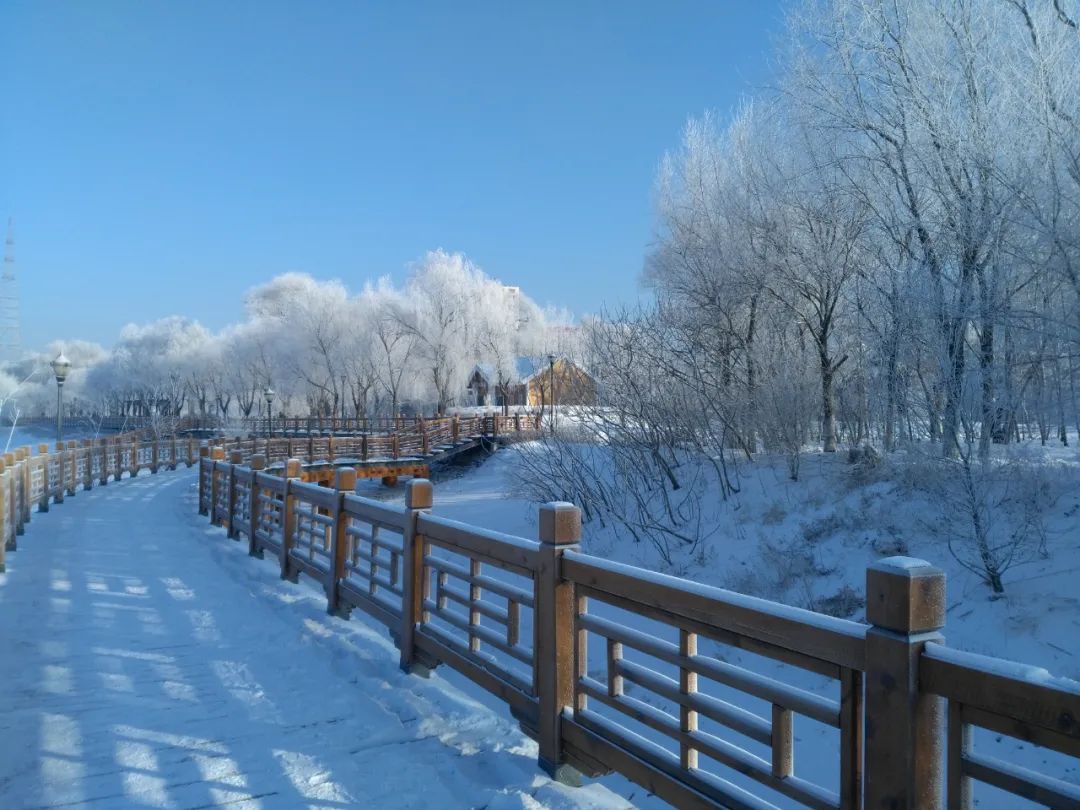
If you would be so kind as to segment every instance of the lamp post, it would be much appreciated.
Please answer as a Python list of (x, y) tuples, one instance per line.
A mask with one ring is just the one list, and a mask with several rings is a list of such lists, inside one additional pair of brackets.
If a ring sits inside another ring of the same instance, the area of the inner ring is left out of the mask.
[(71, 363), (61, 351), (51, 363), (51, 366), (56, 378), (57, 386), (57, 435), (56, 442), (62, 442), (63, 438), (62, 395), (63, 385), (67, 375), (71, 367)]
[(265, 399), (267, 404), (268, 418), (268, 430), (269, 438), (273, 438), (273, 421), (272, 406), (275, 394), (272, 388), (268, 385), (264, 393)]
[(549, 362), (549, 393), (551, 416), (550, 433), (554, 436), (555, 428), (555, 400), (554, 377), (554, 370), (555, 354), (549, 354), (547, 358)]

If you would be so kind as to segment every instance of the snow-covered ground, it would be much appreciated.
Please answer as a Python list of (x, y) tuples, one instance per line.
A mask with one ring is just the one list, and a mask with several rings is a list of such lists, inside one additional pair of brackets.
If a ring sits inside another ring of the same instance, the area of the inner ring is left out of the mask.
[(575, 790), (551, 782), (535, 767), (536, 748), (505, 713), (491, 710), (437, 674), (430, 681), (404, 675), (397, 669), (397, 653), (383, 629), (359, 620), (345, 622), (326, 616), (324, 595), (309, 581), (282, 584), (271, 561), (256, 561), (195, 513), (195, 472), (185, 470), (123, 481), (70, 498), (46, 515), (35, 515), (0, 582), (0, 808), (15, 810), (62, 806), (191, 808), (226, 805), (245, 808), (358, 807), (619, 808), (629, 803), (598, 784)]
[[(869, 475), (848, 464), (844, 454), (812, 454), (803, 460), (799, 482), (789, 480), (785, 459), (762, 457), (739, 467), (740, 495), (718, 511), (719, 530), (698, 550), (665, 567), (652, 547), (616, 537), (611, 530), (585, 525), (583, 548), (588, 553), (803, 607), (826, 607), (861, 622), (866, 566), (875, 560), (898, 553), (925, 559), (947, 572), (947, 645), (1047, 668), (1052, 674), (1080, 680), (1080, 595), (1076, 587), (1080, 566), (1080, 462), (1075, 440), (1070, 448), (1031, 449), (1058, 476), (1056, 496), (1044, 515), (1046, 555), (1007, 573), (1005, 595), (996, 598), (980, 579), (957, 564), (947, 549), (940, 504), (906, 482), (903, 468), (881, 468)], [(434, 511), (451, 518), (531, 538), (537, 537), (537, 505), (516, 494), (515, 470), (520, 458), (509, 448), (467, 472), (452, 470), (435, 483)], [(796, 772), (834, 791), (838, 785), (836, 731), (804, 718), (796, 718)], [(1071, 781), (1080, 782), (1078, 762), (1010, 738), (977, 731), (974, 744), (982, 752)], [(836, 699), (836, 683), (720, 644), (707, 650), (726, 661)], [(1033, 806), (980, 784), (974, 791), (981, 809)], [(719, 686), (712, 693), (768, 718), (769, 705)], [(603, 647), (590, 647), (590, 672), (603, 680), (606, 664)], [(628, 693), (678, 716), (676, 708), (628, 684)], [(617, 610), (610, 617), (658, 634), (662, 629)], [(763, 793), (760, 785), (730, 774), (734, 783)], [(749, 743), (746, 748), (767, 759), (768, 752)], [(642, 662), (671, 676), (654, 659)], [(768, 797), (782, 807), (790, 803), (781, 796)], [(371, 487), (372, 495), (393, 496)]]
[[(659, 807), (663, 804), (620, 776), (610, 776), (575, 790), (552, 784), (535, 766), (536, 746), (520, 733), (500, 702), (445, 666), (426, 681), (397, 671), (397, 653), (382, 627), (357, 612), (349, 623), (326, 617), (323, 593), (309, 580), (282, 584), (272, 560), (256, 561), (195, 513), (193, 471), (177, 471), (84, 492), (32, 523), (0, 581), (0, 684), (0, 808), (62, 805), (196, 807), (232, 802), (242, 807), (401, 807), (433, 802), (442, 807)], [(722, 524), (703, 550), (676, 560), (674, 573), (803, 605), (810, 601), (841, 608), (843, 600), (824, 601), (848, 589), (861, 596), (866, 563), (898, 550), (944, 567), (949, 578), (948, 645), (1044, 666), (1056, 675), (1080, 676), (1080, 602), (1073, 592), (1080, 561), (1076, 529), (1080, 492), (1069, 490), (1055, 501), (1047, 521), (1047, 557), (1012, 573), (1003, 598), (991, 599), (988, 588), (954, 563), (933, 525), (941, 518), (931, 502), (888, 474), (856, 475), (842, 457), (817, 455), (804, 460), (801, 482), (789, 482), (783, 460), (760, 459), (741, 468), (739, 500), (720, 510)], [(446, 469), (435, 477), (435, 513), (505, 532), (536, 538), (537, 506), (516, 494), (516, 452), (504, 449), (478, 467)], [(796, 773), (835, 791), (838, 781), (836, 731), (799, 716), (796, 720)], [(977, 734), (979, 751), (1078, 782), (1077, 764), (1008, 738)], [(836, 683), (732, 648), (702, 644), (702, 652), (829, 697), (837, 697)], [(663, 571), (653, 550), (587, 526), (586, 552)], [(777, 573), (777, 550), (811, 548), (812, 569)], [(701, 688), (767, 718), (769, 705), (712, 683)], [(1022, 802), (978, 786), (979, 808), (1021, 808)], [(665, 629), (612, 609), (609, 617), (660, 635)], [(590, 644), (590, 675), (604, 677), (604, 649)], [(361, 492), (391, 501), (404, 494), (365, 482)], [(670, 712), (665, 702), (628, 684), (628, 694)], [(1075, 450), (1050, 452), (1048, 461), (1076, 464)], [(733, 783), (762, 792), (761, 788), (736, 774), (724, 773)], [(736, 735), (732, 740), (761, 756), (768, 753)], [(657, 662), (637, 656), (639, 662), (665, 672)], [(857, 603), (850, 618), (863, 618)]]

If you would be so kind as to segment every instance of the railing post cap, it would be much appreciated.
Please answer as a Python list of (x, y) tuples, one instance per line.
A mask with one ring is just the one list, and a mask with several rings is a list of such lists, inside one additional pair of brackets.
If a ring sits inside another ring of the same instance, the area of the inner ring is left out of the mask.
[(566, 502), (550, 502), (540, 506), (539, 525), (540, 542), (549, 545), (570, 545), (580, 542), (581, 534), (581, 510), (573, 504)]
[(301, 476), (302, 463), (300, 459), (296, 458), (291, 458), (286, 461), (285, 470), (285, 478), (297, 478)]
[(266, 455), (261, 453), (259, 454), (254, 454), (249, 461), (249, 465), (252, 469), (261, 470), (265, 468), (266, 464)]
[(924, 560), (909, 557), (895, 556), (880, 560), (868, 566), (866, 580), (866, 619), (871, 624), (897, 633), (910, 634), (940, 630), (945, 624), (945, 573)]
[(240, 449), (235, 449), (230, 451), (229, 458), (230, 463), (235, 464), (242, 464), (243, 460), (243, 453)]
[(355, 469), (350, 467), (344, 467), (336, 470), (335, 475), (335, 489), (353, 492), (355, 489), (357, 478), (357, 474)]
[(433, 503), (433, 488), (431, 483), (428, 479), (420, 478), (414, 478), (406, 484), (405, 502), (408, 509), (428, 509), (432, 507)]

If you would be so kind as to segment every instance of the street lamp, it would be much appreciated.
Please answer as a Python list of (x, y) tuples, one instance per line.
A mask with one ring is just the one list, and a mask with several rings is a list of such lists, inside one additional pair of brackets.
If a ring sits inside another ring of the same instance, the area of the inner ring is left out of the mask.
[(550, 433), (554, 436), (555, 428), (555, 400), (554, 377), (554, 363), (556, 358), (554, 354), (549, 354), (547, 358), (549, 362), (549, 392), (551, 415)]
[(57, 442), (63, 442), (62, 396), (63, 385), (71, 367), (71, 363), (61, 351), (51, 363), (51, 366), (56, 378), (57, 386)]
[(273, 438), (273, 423), (272, 404), (274, 399), (275, 393), (272, 388), (268, 385), (264, 393), (265, 399), (267, 404), (268, 416), (268, 428), (269, 438)]

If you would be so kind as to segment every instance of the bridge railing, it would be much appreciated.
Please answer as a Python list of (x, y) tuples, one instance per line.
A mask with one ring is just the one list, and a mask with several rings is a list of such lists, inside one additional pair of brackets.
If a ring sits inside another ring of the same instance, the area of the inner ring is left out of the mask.
[[(635, 568), (580, 552), (580, 510), (567, 503), (541, 506), (537, 540), (510, 536), (432, 515), (432, 486), (423, 479), (409, 482), (403, 508), (356, 496), (354, 470), (340, 469), (332, 489), (302, 482), (300, 460), (290, 460), (282, 475), (265, 472), (266, 457), (256, 454), (247, 465), (225, 461), (223, 448), (212, 448), (200, 462), (200, 509), (237, 539), (248, 537), (250, 554), (277, 556), (283, 578), (312, 577), (324, 587), (328, 611), (341, 617), (360, 609), (387, 627), (399, 648), (401, 668), (421, 675), (440, 665), (451, 667), (506, 703), (524, 730), (538, 741), (540, 765), (559, 779), (617, 771), (678, 806), (763, 807), (784, 803), (816, 808), (905, 807), (970, 807), (973, 780), (1055, 807), (1080, 807), (1080, 786), (980, 754), (972, 748), (972, 726), (1014, 737), (1070, 757), (1080, 757), (1080, 683), (944, 647), (944, 574), (926, 563), (906, 558), (884, 559), (867, 569), (867, 624), (830, 617)], [(796, 767), (796, 727), (808, 722), (830, 728), (837, 741), (831, 769)], [(768, 674), (723, 660), (723, 649), (738, 649), (776, 665)]]
[[(184, 440), (147, 441), (135, 436), (9, 452), (0, 459), (0, 569), (31, 517), (83, 489), (141, 471), (198, 463), (199, 509), (257, 556), (275, 555), (283, 578), (312, 577), (323, 585), (330, 613), (343, 616), (360, 609), (386, 625), (399, 648), (401, 668), (420, 675), (439, 665), (455, 669), (504, 702), (538, 744), (540, 764), (563, 780), (617, 771), (678, 806), (766, 807), (783, 801), (810, 807), (971, 807), (973, 787), (981, 783), (1049, 807), (1080, 807), (1080, 785), (1060, 776), (1076, 772), (1080, 753), (1080, 684), (1037, 669), (944, 646), (944, 574), (923, 561), (890, 557), (866, 569), (867, 624), (838, 619), (627, 566), (580, 552), (580, 510), (567, 503), (541, 506), (536, 540), (506, 535), (432, 515), (432, 486), (423, 479), (410, 481), (404, 506), (394, 506), (354, 495), (356, 470), (339, 468), (332, 488), (304, 483), (299, 459), (287, 460), (279, 475), (266, 470), (268, 458), (237, 441), (230, 451)], [(796, 726), (808, 721), (834, 729), (837, 741), (830, 767), (796, 767)], [(1037, 771), (980, 751), (980, 741), (1005, 736), (1039, 749)], [(776, 664), (766, 673), (723, 659), (732, 648)]]
[(192, 466), (199, 461), (199, 443), (191, 438), (145, 439), (138, 430), (113, 436), (60, 443), (52, 449), (45, 443), (35, 448), (21, 447), (0, 455), (0, 531), (4, 535), (0, 544), (0, 571), (6, 570), (6, 554), (17, 549), (17, 538), (23, 535), (34, 511), (48, 512), (51, 504), (59, 504), (79, 491), (106, 484), (110, 478), (118, 481), (124, 473), (134, 476), (143, 468), (155, 473), (162, 467), (174, 469), (181, 464)]
[(538, 435), (540, 428), (539, 415), (524, 414), (505, 416), (448, 417), (408, 420), (386, 432), (373, 432), (356, 435), (323, 436), (313, 433), (301, 435), (293, 434), (222, 440), (210, 439), (227, 450), (240, 449), (246, 459), (256, 454), (264, 455), (269, 464), (280, 464), (290, 458), (299, 458), (309, 463), (323, 462), (332, 463), (343, 460), (372, 461), (414, 458), (424, 459), (463, 442), (476, 439), (505, 440), (527, 439)]
[(457, 440), (458, 434), (465, 437), (478, 435), (509, 434), (540, 431), (543, 416), (539, 413), (517, 413), (508, 415), (498, 414), (435, 416), (359, 418), (323, 417), (276, 417), (272, 420), (265, 417), (244, 420), (243, 424), (246, 430), (263, 438), (272, 432), (279, 437), (289, 435), (297, 437), (368, 433), (383, 435), (398, 434), (403, 437), (421, 438), (427, 428), (433, 430), (428, 436), (438, 434), (440, 438)]

